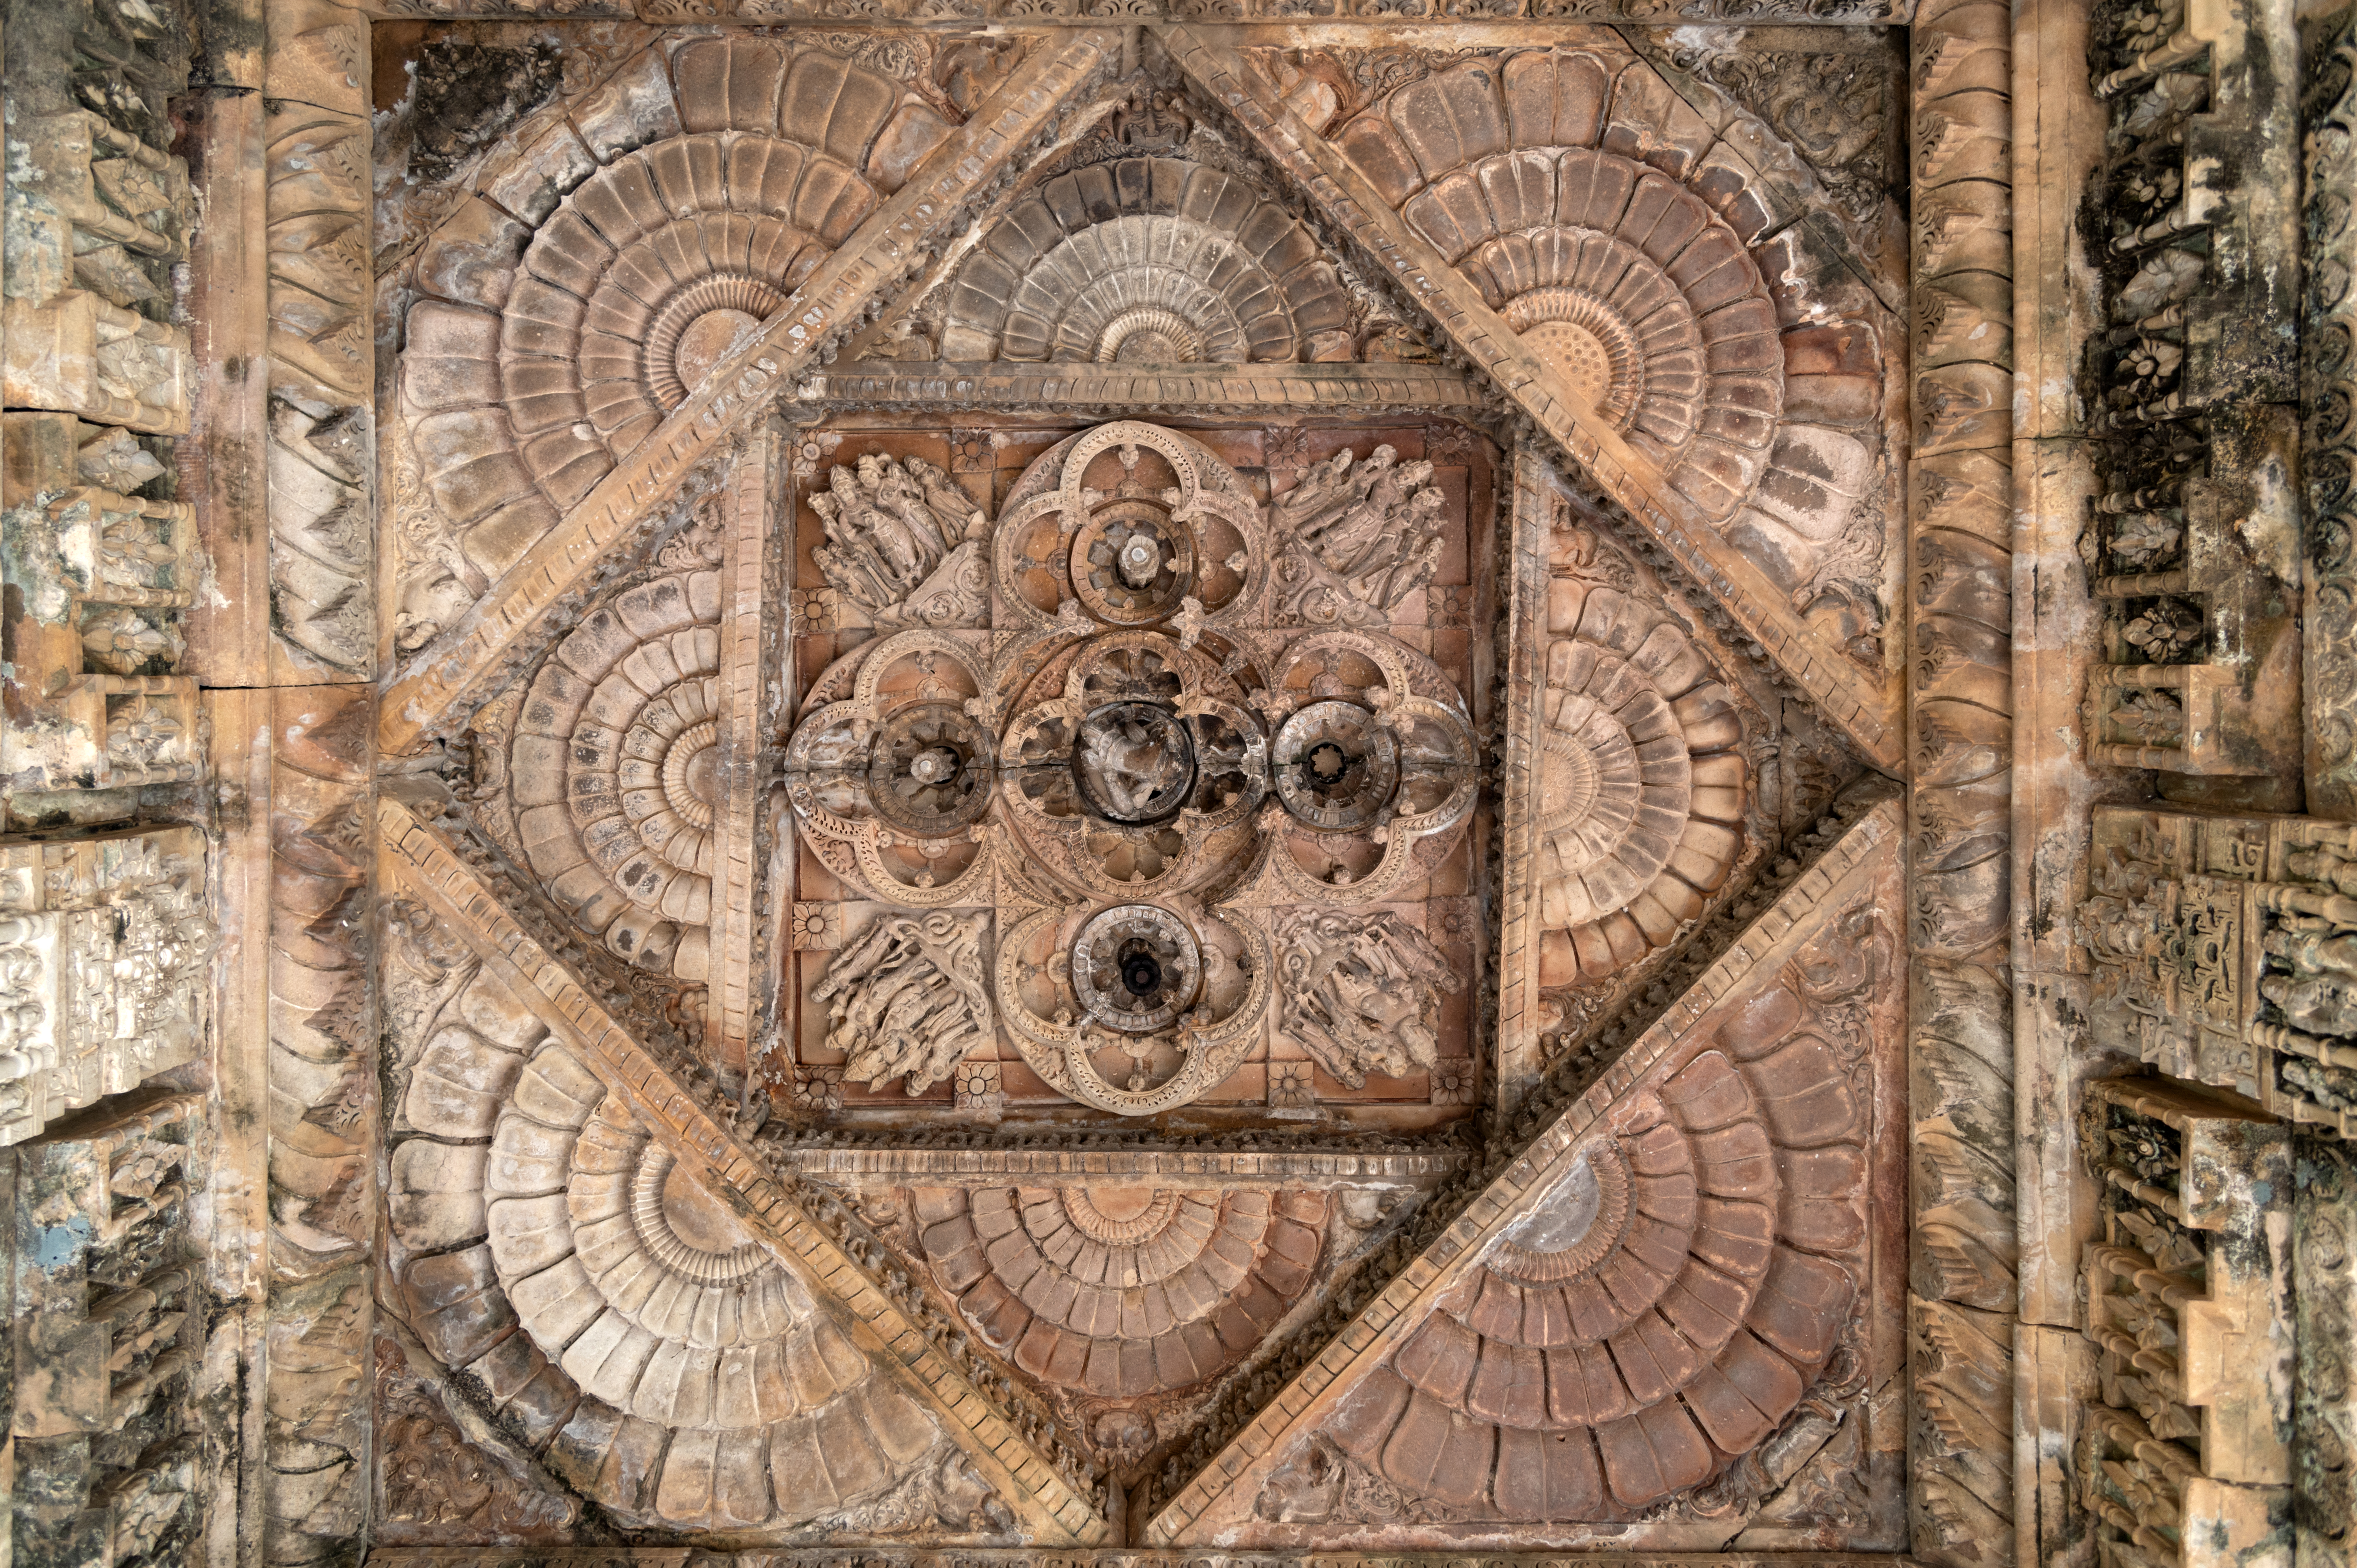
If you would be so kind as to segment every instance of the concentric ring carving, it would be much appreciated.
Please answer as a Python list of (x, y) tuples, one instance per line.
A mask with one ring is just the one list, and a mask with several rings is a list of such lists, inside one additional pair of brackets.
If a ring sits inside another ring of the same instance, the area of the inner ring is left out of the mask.
[(1242, 1189), (1205, 1192), (1114, 1187), (918, 1189), (914, 1195), (925, 1255), (933, 1275), (979, 1337), (1029, 1374), (1053, 1385), (1104, 1399), (1133, 1399), (1188, 1388), (1220, 1373), (1245, 1355), (1280, 1321), (1307, 1287), (1320, 1261), (1328, 1201), (1318, 1192)]

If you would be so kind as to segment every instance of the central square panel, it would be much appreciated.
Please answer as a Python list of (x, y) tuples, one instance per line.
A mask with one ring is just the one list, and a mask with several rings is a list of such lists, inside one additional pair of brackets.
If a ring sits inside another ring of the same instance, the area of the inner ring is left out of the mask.
[(1450, 423), (1174, 428), (1129, 420), (1091, 426), (877, 424), (807, 431), (794, 451), (791, 496), (791, 930), (769, 1072), (802, 1114), (839, 1122), (1158, 1119), (1179, 1127), (1321, 1122), (1410, 1132), (1463, 1117), (1491, 1078), (1473, 1051), (1486, 962), (1481, 912), (1491, 826), (1480, 767), (1491, 676), (1497, 504), (1494, 448)]

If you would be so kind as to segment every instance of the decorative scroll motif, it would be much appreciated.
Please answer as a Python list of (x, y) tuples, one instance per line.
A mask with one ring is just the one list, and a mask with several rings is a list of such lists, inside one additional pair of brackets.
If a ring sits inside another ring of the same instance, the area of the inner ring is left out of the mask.
[(2281, 1535), (2287, 1513), (2293, 1357), (2286, 1325), (2292, 1262), (2278, 1241), (2291, 1197), (2289, 1144), (2284, 1129), (2159, 1079), (2123, 1079), (2094, 1085), (2084, 1105), (2083, 1150), (2090, 1171), (2103, 1186), (2101, 1233), (2084, 1252), (2085, 1337), (2096, 1346), (2100, 1403), (2083, 1412), (2073, 1465), (2082, 1505), (2105, 1553), (2175, 1562), (2255, 1552)]
[(368, 18), (325, 0), (297, 0), (271, 9), (264, 127), (268, 177), (269, 462), (270, 589), (279, 650), (307, 679), (367, 679), (375, 664), (374, 337), (370, 229), (372, 189)]
[(838, 596), (860, 607), (880, 630), (906, 625), (936, 628), (974, 626), (986, 619), (988, 585), (983, 542), (988, 536), (988, 520), (948, 474), (920, 458), (888, 460), (869, 456), (855, 465), (830, 469), (830, 493), (812, 499), (812, 507), (823, 521), (827, 542), (813, 553)]
[(1398, 605), (1428, 584), (1442, 547), (1442, 512), (1448, 499), (1431, 480), (1433, 469), (1428, 460), (1401, 465), (1392, 448), (1380, 446), (1356, 466), (1348, 447), (1311, 469), (1271, 506), (1271, 524), (1285, 552), (1276, 567), (1281, 618), (1313, 626), (1341, 625), (1377, 630), (1388, 626)]
[(1232, 173), (1166, 156), (1126, 158), (1056, 176), (1009, 209), (944, 284), (940, 358), (950, 360), (1038, 360), (1139, 363), (1300, 361), (1352, 359), (1352, 310), (1341, 281), (1308, 229), (1287, 208)]
[(617, 595), (561, 641), (533, 679), (510, 747), (510, 779), (516, 829), (529, 864), (555, 902), (613, 952), (641, 968), (700, 983), (707, 977), (714, 875), (714, 813), (718, 804), (721, 583), (715, 537), (698, 531), (678, 542), (663, 572)]
[(877, 1087), (905, 1075), (908, 1092), (913, 1096), (952, 1074), (963, 1056), (990, 1038), (993, 1010), (985, 986), (983, 949), (988, 922), (987, 915), (959, 916), (936, 912), (922, 917), (882, 914), (836, 957), (812, 999), (827, 1004), (830, 1027), (825, 1046), (847, 1053), (843, 1077)]
[(212, 957), (219, 933), (206, 897), (208, 844), (198, 828), (172, 828), (82, 840), (17, 843), (0, 849), (0, 1144), (22, 1142), (66, 1115), (195, 1058), (202, 1049)]
[(2294, 1141), (2295, 1190), (2291, 1220), (2295, 1360), (2291, 1468), (2297, 1551), (2326, 1563), (2347, 1559), (2357, 1521), (2357, 1477), (2337, 1460), (2357, 1435), (2357, 1398), (2346, 1378), (2343, 1348), (2357, 1330), (2357, 1248), (2352, 1248), (2351, 1212), (2357, 1197), (2357, 1166), (2343, 1142), (2304, 1136)]
[[(679, 22), (717, 16), (759, 19), (824, 21), (875, 16), (1001, 20), (1024, 26), (1103, 26), (1109, 17), (1135, 23), (1168, 20), (1199, 26), (1259, 20), (1288, 24), (1360, 16), (1378, 20), (1417, 20), (1429, 25), (1476, 25), (1523, 17), (1549, 21), (1772, 23), (1793, 21), (1863, 24), (1907, 21), (1911, 9), (1900, 0), (1695, 0), (1670, 5), (1655, 0), (1389, 0), (1352, 6), (1337, 0), (1123, 0), (1118, 7), (1064, 0), (893, 0), (877, 12), (861, 11), (838, 0), (706, 0), (693, 8), (683, 0), (639, 0), (634, 9), (648, 23)], [(468, 15), (537, 16), (555, 12), (586, 16), (630, 14), (633, 7), (588, 0), (488, 0), (467, 5)], [(441, 15), (457, 0), (399, 0), (387, 10), (401, 15)]]
[(786, 1530), (819, 1522), (875, 1531), (929, 1519), (940, 1471), (952, 1466), (933, 1420), (851, 1344), (799, 1273), (788, 1269), (497, 979), (477, 971), (418, 1019), (398, 1124), (415, 1133), (393, 1149), (393, 1231), (407, 1255), (400, 1276), (413, 1326), (437, 1359), (481, 1379), (500, 1415), (558, 1475), (626, 1520), (676, 1529)]
[(1217, 1375), (1248, 1354), (1289, 1310), (1318, 1270), (1329, 1199), (1321, 1193), (1231, 1188), (1219, 1192), (1158, 1190), (1142, 1186), (916, 1189), (910, 1192), (925, 1258), (934, 1278), (982, 1340), (1040, 1381), (1092, 1402), (1132, 1402), (1188, 1389)]
[(2099, 490), (2082, 545), (2093, 596), (2107, 611), (2103, 659), (2090, 670), (2085, 714), (2091, 759), (2120, 766), (2278, 780), (2278, 804), (2296, 808), (2298, 794), (2282, 792), (2299, 767), (2298, 511), (2296, 491), (2273, 478), (2296, 461), (2296, 46), (2289, 30), (2248, 11), (2210, 16), (2174, 0), (2154, 0), (2114, 12), (2092, 48), (2094, 93), (2110, 103), (2099, 199), (2089, 206), (2087, 249), (2099, 257), (2109, 330), (2089, 339), (2083, 373)]
[(1863, 1240), (1866, 1112), (1837, 1045), (1800, 1026), (1803, 1010), (1791, 992), (1774, 992), (1674, 1073), (1615, 1105), (1606, 1131), (1577, 1150), (1567, 1171), (1491, 1242), (1441, 1304), (1344, 1402), (1327, 1432), (1333, 1444), (1359, 1465), (1452, 1519), (1580, 1520), (1640, 1509), (1703, 1482), (1774, 1432), (1834, 1352), (1859, 1285), (1853, 1261)]
[(2357, 839), (2349, 824), (2284, 817), (2242, 818), (2101, 806), (2094, 814), (2090, 897), (2078, 908), (2076, 935), (2093, 964), (2095, 1045), (2140, 1058), (2174, 1077), (2226, 1088), (2256, 1100), (2287, 1121), (2348, 1131), (2357, 1127)]
[[(1855, 561), (1879, 558), (1879, 526), (1867, 521), (1887, 460), (1878, 429), (1881, 367), (1873, 328), (1861, 321), (1783, 329), (1771, 278), (1779, 200), (1731, 148), (1709, 149), (1711, 132), (1647, 64), (1584, 49), (1480, 56), (1409, 75), (1404, 84), (1343, 50), (1254, 51), (1262, 70), (1293, 112), (1350, 161), (1401, 220), (1477, 289), (1483, 302), (1645, 465), (1788, 593), (1795, 613), (1835, 616), (1864, 609), (1878, 625), (1878, 571)], [(1850, 578), (1843, 608), (1820, 602), (1832, 577)]]
[(14, 1176), (11, 1301), (15, 1380), (11, 1531), (18, 1560), (131, 1564), (170, 1562), (202, 1548), (203, 1442), (195, 1373), (205, 1359), (206, 1316), (189, 1230), (191, 1155), (203, 1137), (203, 1100), (185, 1094), (112, 1114), (20, 1149)]
[[(811, 1107), (830, 1110), (843, 1086), (905, 1079), (916, 1096), (967, 1063), (1021, 1060), (1046, 1090), (1118, 1115), (1143, 1116), (1209, 1095), (1261, 1049), (1275, 966), (1264, 905), (1307, 910), (1396, 897), (1457, 851), (1477, 791), (1470, 718), (1451, 676), (1397, 639), (1364, 631), (1270, 632), (1272, 529), (1240, 476), (1190, 437), (1125, 421), (1063, 440), (1035, 458), (1006, 492), (993, 545), (994, 613), (1016, 624), (1003, 632), (906, 630), (860, 643), (812, 682), (786, 757), (786, 786), (808, 852), (855, 896), (895, 906), (871, 931), (931, 929), (899, 909), (996, 907), (992, 1013), (938, 981), (936, 955), (921, 990), (903, 958), (915, 936), (858, 939), (810, 974), (808, 1035), (845, 1068)], [(1402, 1008), (1462, 986), (1451, 965), (1407, 919), (1390, 945), (1310, 983), (1324, 1034), (1456, 1105), (1471, 1074), (1439, 1065), (1461, 1009), (1406, 1021)], [(1344, 445), (1318, 472), (1343, 482), (1341, 506), (1298, 509), (1292, 520), (1365, 532), (1398, 503), (1446, 526), (1430, 462), (1387, 449), (1358, 465), (1368, 485), (1349, 490), (1353, 448)], [(863, 493), (847, 472), (955, 484), (921, 459), (888, 463), (874, 455), (831, 468), (814, 563), (828, 573), (841, 522)], [(995, 1114), (1006, 1101), (1003, 1078), (958, 1101)], [(979, 916), (942, 917), (942, 929), (985, 942)], [(1413, 575), (1421, 585), (1439, 553), (1419, 545)], [(1361, 1088), (1365, 1072), (1337, 1057), (1336, 1075)]]
[(2013, 16), (2003, 5), (1957, 0), (1921, 6), (1911, 38), (1915, 317), (1911, 358), (1914, 452), (1910, 486), (1910, 875), (1908, 891), (1910, 1222), (1926, 1240), (1910, 1273), (1910, 1535), (1915, 1554), (1944, 1568), (2003, 1568), (2013, 1562), (2015, 1458), (2012, 1393), (2018, 1242), (2015, 1213), (2010, 892), (2013, 474)]
[(156, 456), (126, 428), (87, 425), (67, 413), (8, 413), (0, 428), (13, 482), (8, 512), (11, 664), (8, 720), (0, 730), (0, 784), (16, 796), (187, 782), (199, 775), (200, 749), (195, 682), (176, 673), (185, 649), (181, 615), (193, 601), (199, 573), (191, 507), (128, 493), (152, 486), (165, 472)]
[(1464, 983), (1426, 935), (1388, 910), (1361, 916), (1299, 910), (1279, 916), (1275, 932), (1280, 998), (1279, 1029), (1329, 1074), (1352, 1090), (1362, 1088), (1370, 1070), (1395, 1079), (1437, 1068), (1439, 994), (1459, 993)]
[(746, 37), (688, 41), (670, 59), (651, 48), (628, 60), (603, 87), (556, 124), (540, 156), (500, 175), (481, 199), (462, 205), (428, 240), (417, 265), (424, 299), (411, 311), (402, 374), (403, 409), (428, 489), (480, 577), (495, 580), (640, 443), (741, 339), (759, 327), (956, 126), (954, 105), (815, 45)]
[(2345, 195), (2357, 182), (2357, 8), (2343, 7), (2337, 22), (2322, 18), (2302, 64), (2301, 145), (2305, 156), (2304, 273), (2307, 293), (2301, 316), (2303, 431), (2300, 470), (2307, 489), (2307, 546), (2312, 576), (2304, 607), (2304, 719), (2309, 736), (2307, 809), (2343, 819), (2357, 811), (2357, 676), (2343, 650), (2357, 643), (2357, 216)]

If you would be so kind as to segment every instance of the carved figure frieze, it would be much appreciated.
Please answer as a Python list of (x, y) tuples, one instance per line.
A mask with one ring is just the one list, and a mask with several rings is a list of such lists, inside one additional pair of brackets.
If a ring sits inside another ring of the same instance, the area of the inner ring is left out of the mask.
[(2105, 806), (2095, 811), (2089, 895), (2076, 908), (2074, 934), (2092, 963), (2097, 1043), (2153, 1063), (2176, 1077), (2233, 1090), (2296, 1122), (2346, 1127), (2357, 1112), (2357, 850), (2345, 825), (2297, 818), (2246, 818)]
[(1356, 465), (1348, 447), (1308, 471), (1292, 489), (1275, 499), (1270, 522), (1286, 553), (1276, 569), (1284, 616), (1308, 625), (1346, 625), (1378, 629), (1389, 625), (1399, 604), (1429, 582), (1444, 545), (1441, 516), (1448, 499), (1433, 482), (1430, 461), (1401, 464), (1391, 447), (1380, 446)]
[(985, 979), (987, 914), (963, 916), (938, 911), (920, 916), (884, 914), (835, 954), (812, 998), (828, 1006), (827, 1048), (845, 1052), (845, 1078), (876, 1086), (904, 1077), (912, 1096), (950, 1076), (968, 1051), (987, 1045), (992, 1036), (992, 1012)]
[(1397, 1079), (1438, 1068), (1440, 995), (1462, 991), (1463, 982), (1442, 951), (1420, 930), (1387, 909), (1357, 915), (1301, 911), (1279, 915), (1275, 939), (1280, 974), (1280, 1029), (1327, 1072), (1351, 1089), (1362, 1088), (1369, 1071)]
[[(845, 1090), (901, 1078), (915, 1097), (963, 1068), (999, 1069), (997, 1084), (955, 1101), (995, 1115), (1026, 1089), (1132, 1117), (1201, 1101), (1267, 1051), (1268, 1008), (1278, 967), (1264, 905), (1301, 910), (1405, 897), (1459, 851), (1479, 789), (1472, 725), (1460, 683), (1415, 646), (1377, 631), (1266, 629), (1281, 585), (1270, 566), (1280, 535), (1340, 536), (1352, 563), (1388, 539), (1403, 510), (1426, 518), (1402, 582), (1429, 577), (1444, 535), (1460, 553), (1463, 532), (1428, 460), (1383, 443), (1329, 445), (1303, 502), (1284, 517), (1265, 512), (1241, 475), (1200, 441), (1154, 425), (1122, 421), (1051, 443), (1006, 487), (992, 543), (995, 629), (909, 629), (856, 642), (811, 682), (785, 756), (785, 786), (802, 847), (852, 897), (883, 906), (845, 920), (856, 937), (807, 966), (805, 1029)], [(1437, 1106), (1467, 1103), (1472, 1073), (1437, 1071), (1465, 1012), (1421, 1007), (1426, 997), (1462, 992), (1458, 968), (1409, 919), (1351, 961), (1325, 965), (1303, 990), (1339, 1080), (1363, 1090), (1367, 1063)], [(957, 482), (924, 458), (868, 453), (807, 476), (818, 487), (813, 562), (833, 574), (843, 520), (895, 484), (908, 510)], [(906, 959), (939, 908), (942, 931), (983, 930), (996, 907), (991, 1008), (954, 1000), (965, 989)], [(912, 554), (907, 575), (935, 569), (931, 555)], [(884, 1015), (934, 1018), (912, 1033)], [(1335, 593), (1367, 580), (1326, 575)]]
[(987, 571), (983, 551), (989, 520), (948, 474), (920, 457), (891, 460), (872, 456), (829, 471), (829, 493), (813, 498), (811, 505), (823, 521), (826, 543), (813, 550), (819, 565), (839, 595), (861, 607), (878, 628), (900, 626), (951, 627), (981, 624), (987, 611)]

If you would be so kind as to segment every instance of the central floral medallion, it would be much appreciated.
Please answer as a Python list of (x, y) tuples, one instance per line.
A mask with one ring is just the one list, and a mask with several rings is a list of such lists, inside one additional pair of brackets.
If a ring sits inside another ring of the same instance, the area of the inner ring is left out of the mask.
[[(1437, 871), (1470, 894), (1463, 841), (1477, 799), (1477, 754), (1466, 674), (1435, 663), (1431, 607), (1466, 590), (1436, 588), (1443, 521), (1465, 538), (1428, 460), (1402, 460), (1390, 444), (1318, 463), (1273, 506), (1203, 441), (1157, 426), (1124, 421), (1057, 441), (1011, 478), (992, 522), (962, 512), (949, 475), (923, 456), (864, 455), (812, 478), (836, 653), (804, 693), (784, 763), (800, 845), (840, 893), (818, 930), (840, 933), (803, 991), (829, 1006), (823, 1036), (843, 1060), (824, 1082), (934, 1091), (996, 1112), (1011, 1097), (1136, 1117), (1211, 1099), (1292, 1108), (1320, 1072), (1337, 1091), (1461, 1096), (1470, 1063), (1443, 1068), (1442, 1034), (1461, 1058), (1465, 1031), (1435, 1022), (1460, 993), (1471, 951), (1441, 959), (1426, 929)], [(944, 540), (952, 518), (987, 551), (989, 584), (962, 616), (914, 618), (879, 597), (871, 562), (906, 555), (905, 540)], [(1271, 934), (1282, 923), (1337, 950), (1314, 969), (1316, 1030), (1305, 1037)], [(863, 937), (923, 909), (949, 922), (936, 940)]]

